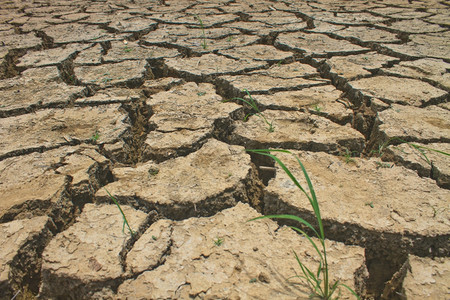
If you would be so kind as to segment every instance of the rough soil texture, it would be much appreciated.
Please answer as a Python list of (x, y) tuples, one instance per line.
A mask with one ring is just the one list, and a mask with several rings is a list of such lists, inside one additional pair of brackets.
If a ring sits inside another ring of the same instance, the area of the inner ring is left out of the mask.
[[(0, 299), (307, 299), (311, 292), (305, 281), (295, 276), (302, 273), (294, 254), (309, 268), (317, 269), (318, 256), (308, 239), (285, 225), (303, 226), (291, 221), (266, 219), (247, 222), (251, 218), (271, 214), (294, 214), (316, 225), (315, 215), (308, 201), (278, 164), (266, 157), (245, 150), (265, 147), (289, 150), (299, 157), (309, 174), (319, 202), (325, 231), (331, 282), (340, 281), (356, 291), (364, 299), (447, 299), (450, 286), (450, 168), (450, 2), (434, 0), (304, 1), (281, 0), (239, 1), (163, 0), (97, 1), (73, 0), (23, 1), (0, 0)], [(305, 188), (309, 190), (297, 161), (291, 155), (277, 154)], [(355, 298), (346, 288), (338, 289), (342, 299)]]

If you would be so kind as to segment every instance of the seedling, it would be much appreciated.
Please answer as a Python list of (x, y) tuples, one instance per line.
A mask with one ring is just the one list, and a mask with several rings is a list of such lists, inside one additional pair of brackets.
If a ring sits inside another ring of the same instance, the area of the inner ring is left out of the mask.
[(224, 240), (223, 238), (216, 237), (218, 238), (214, 239), (214, 244), (217, 246), (221, 246), (223, 244)]
[(313, 108), (316, 112), (321, 112), (322, 108), (318, 106), (320, 105), (316, 104), (315, 104)]
[(442, 154), (450, 157), (450, 153), (438, 150), (408, 142), (404, 140), (397, 137), (394, 137), (381, 144), (378, 146), (378, 150), (372, 150), (373, 153), (378, 153), (379, 157), (383, 156), (384, 150), (392, 141), (393, 141), (397, 140), (403, 143), (405, 143), (413, 149), (417, 151), (426, 161), (431, 167), (431, 162), (428, 158), (425, 150), (431, 151)]
[(205, 92), (198, 92), (197, 95), (199, 96), (203, 96), (207, 93)]
[(255, 278), (251, 278), (249, 281), (249, 283), (256, 283), (257, 281), (257, 279)]
[(127, 46), (126, 45), (123, 49), (123, 51), (128, 53), (134, 50), (134, 48), (130, 48)]
[(356, 162), (355, 161), (352, 157), (353, 152), (349, 151), (346, 147), (345, 152), (346, 153), (341, 153), (341, 154), (344, 158), (345, 159), (345, 163), (347, 163), (347, 164), (352, 162)]
[(375, 208), (374, 207), (373, 201), (365, 203), (366, 206), (370, 206), (371, 208)]
[(391, 168), (395, 165), (393, 164), (381, 162), (375, 162), (376, 166), (377, 169), (382, 168)]
[(153, 235), (152, 234), (152, 238), (155, 242), (157, 239), (157, 237)]
[(122, 231), (124, 234), (125, 225), (127, 226), (129, 231), (132, 237), (133, 236), (136, 234), (131, 228), (124, 213), (115, 197), (112, 196), (109, 191), (105, 188), (104, 188), (107, 193), (116, 205), (117, 206), (119, 210), (122, 215), (123, 219), (123, 227)]
[[(232, 98), (232, 100), (238, 100), (243, 102), (247, 104), (253, 108), (256, 112), (247, 114), (244, 118), (244, 121), (248, 121), (247, 120), (250, 115), (255, 115), (262, 119), (265, 123), (267, 126), (267, 130), (270, 132), (274, 132), (274, 130), (273, 121), (269, 122), (262, 112), (261, 112), (256, 103), (247, 89), (242, 90), (246, 92), (250, 100), (248, 100), (241, 98), (237, 98), (239, 97)], [(229, 100), (227, 100), (223, 102), (227, 102)]]
[(207, 48), (206, 38), (204, 26), (202, 19), (199, 17), (201, 16), (195, 15), (195, 17), (198, 21), (202, 30), (202, 41), (201, 45), (204, 50), (208, 49)]
[(228, 42), (231, 42), (233, 40), (233, 36), (229, 36), (227, 39)]
[[(311, 243), (319, 257), (319, 263), (315, 272), (311, 270), (301, 262), (296, 252), (293, 251), (296, 260), (301, 270), (303, 275), (297, 275), (292, 277), (304, 279), (312, 290), (311, 298), (320, 297), (320, 299), (330, 299), (340, 286), (347, 288), (357, 299), (360, 299), (356, 292), (348, 286), (337, 281), (332, 284), (329, 281), (329, 273), (325, 240), (325, 234), (321, 217), (319, 205), (311, 180), (305, 168), (298, 157), (286, 150), (256, 149), (247, 151), (268, 156), (275, 160), (286, 173), (293, 182), (307, 197), (313, 209), (319, 229), (317, 230), (308, 222), (302, 218), (292, 215), (271, 215), (258, 217), (250, 220), (251, 221), (267, 218), (276, 219), (287, 219), (296, 221), (305, 226), (312, 231), (319, 240), (320, 245), (313, 241), (309, 235), (303, 230), (299, 228), (291, 226), (290, 227), (304, 236)], [(307, 183), (309, 190), (309, 194), (302, 186), (291, 172), (279, 158), (269, 152), (276, 152), (287, 153), (293, 155), (300, 166)]]
[(98, 131), (94, 131), (96, 132), (91, 136), (90, 140), (94, 142), (96, 142), (100, 137), (100, 135)]
[(277, 62), (277, 66), (280, 67), (283, 61), (284, 60), (280, 60)]

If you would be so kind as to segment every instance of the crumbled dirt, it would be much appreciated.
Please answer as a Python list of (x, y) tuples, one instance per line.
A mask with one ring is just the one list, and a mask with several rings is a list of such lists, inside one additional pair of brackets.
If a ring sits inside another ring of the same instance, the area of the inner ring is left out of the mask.
[[(316, 273), (319, 256), (306, 238), (285, 225), (295, 225), (311, 234), (311, 229), (292, 221), (267, 219), (247, 222), (250, 218), (271, 214), (294, 214), (318, 225), (308, 199), (272, 159), (245, 150), (259, 148), (285, 149), (297, 154), (309, 174), (318, 199), (325, 232), (331, 281), (338, 280), (354, 289), (364, 299), (445, 299), (448, 295), (449, 283), (450, 115), (450, 30), (448, 1), (371, 0), (367, 1), (293, 1), (107, 0), (0, 1), (0, 299), (307, 299), (311, 292), (301, 274), (295, 255)], [(288, 154), (277, 153), (305, 189), (309, 190), (297, 161)], [(339, 297), (346, 299), (355, 298), (341, 285)], [(124, 217), (134, 231), (129, 233)]]

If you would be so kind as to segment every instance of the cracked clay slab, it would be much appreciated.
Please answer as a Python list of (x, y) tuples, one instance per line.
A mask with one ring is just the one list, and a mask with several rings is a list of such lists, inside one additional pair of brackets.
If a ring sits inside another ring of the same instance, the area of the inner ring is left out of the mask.
[[(425, 143), (443, 142), (450, 143), (450, 111), (436, 106), (431, 106), (423, 108), (419, 108), (415, 107), (398, 105), (394, 104), (390, 108), (378, 113), (372, 132), (371, 139), (381, 144), (389, 140), (397, 138), (408, 141), (420, 142)], [(400, 128), (398, 124), (402, 124)]]
[(409, 144), (404, 143), (396, 146), (391, 145), (384, 149), (382, 159), (388, 161), (392, 161), (402, 165), (410, 169), (416, 170), (420, 176), (426, 177), (430, 177), (436, 180), (437, 184), (443, 188), (450, 189), (450, 157), (432, 150), (435, 150), (447, 153), (450, 153), (450, 143), (435, 143), (427, 144), (413, 143), (420, 147), (425, 147), (430, 149), (420, 148), (420, 151)]
[[(340, 241), (366, 243), (381, 243), (380, 238), (389, 247), (408, 247), (410, 250), (428, 254), (430, 247), (441, 254), (447, 253), (448, 231), (450, 220), (447, 214), (435, 214), (434, 209), (447, 211), (449, 207), (448, 201), (449, 191), (438, 187), (432, 179), (419, 177), (414, 171), (398, 166), (384, 164), (375, 159), (365, 160), (358, 158), (345, 158), (344, 153), (339, 157), (323, 153), (301, 152), (293, 151), (299, 157), (310, 177), (320, 205), (322, 218), (325, 223), (332, 224), (326, 231)], [(264, 198), (266, 214), (280, 214), (287, 213), (304, 216), (308, 220), (315, 218), (309, 202), (280, 167), (276, 166), (277, 170), (275, 178), (270, 181)], [(294, 157), (286, 154), (276, 154), (303, 185), (306, 184), (300, 168)]]
[(38, 254), (35, 247), (44, 245), (52, 235), (49, 228), (53, 228), (50, 219), (46, 216), (41, 216), (28, 219), (22, 219), (0, 224), (0, 289), (2, 293), (1, 297), (7, 299), (12, 298), (16, 292), (21, 290), (21, 282), (24, 278), (23, 277), (27, 275), (36, 280), (39, 276), (39, 263)]
[(295, 32), (296, 33), (283, 33), (278, 36), (275, 42), (275, 46), (284, 47), (295, 50), (298, 50), (302, 52), (307, 56), (319, 57), (323, 57), (339, 55), (357, 54), (366, 52), (370, 49), (356, 45), (344, 40), (333, 39), (327, 36), (327, 35), (311, 33), (312, 34)]
[(263, 148), (282, 148), (315, 151), (324, 151), (330, 153), (334, 153), (338, 152), (340, 148), (346, 148), (350, 151), (361, 152), (364, 147), (364, 138), (362, 134), (349, 126), (345, 126), (339, 125), (325, 118), (298, 111), (288, 111), (266, 110), (262, 112), (266, 119), (273, 124), (274, 131), (269, 133), (268, 125), (264, 123), (262, 118), (260, 118), (256, 115), (251, 116), (247, 122), (237, 122), (236, 126), (232, 133), (230, 140), (233, 144), (245, 145), (246, 148), (260, 149)]
[[(176, 222), (164, 220), (157, 221), (148, 229), (127, 256), (127, 265), (148, 268), (135, 279), (126, 281), (119, 286), (116, 297), (127, 299), (147, 299), (149, 294), (156, 299), (186, 299), (196, 297), (208, 299), (306, 299), (311, 291), (297, 279), (290, 278), (300, 271), (291, 248), (297, 252), (301, 261), (311, 268), (316, 268), (315, 252), (308, 240), (286, 227), (277, 230), (277, 224), (271, 220), (247, 221), (252, 218), (260, 216), (254, 209), (243, 203), (238, 204), (211, 217), (193, 218)], [(331, 280), (339, 280), (353, 288), (362, 278), (355, 278), (355, 272), (364, 273), (364, 249), (326, 240), (327, 252)], [(155, 268), (151, 261), (150, 253), (155, 253), (157, 258), (162, 258), (161, 263)], [(341, 298), (350, 299), (351, 295), (346, 289), (341, 289)], [(160, 248), (168, 248), (164, 258)]]
[(223, 128), (219, 125), (214, 125), (221, 123), (231, 123), (231, 116), (241, 110), (241, 106), (230, 102), (224, 103), (221, 97), (216, 93), (213, 84), (202, 83), (198, 84), (191, 82), (175, 87), (168, 91), (155, 94), (146, 102), (152, 108), (153, 114), (148, 121), (156, 126), (156, 130), (149, 132), (145, 141), (145, 146), (143, 150), (144, 156), (159, 160), (174, 156), (176, 152), (180, 154), (188, 149), (191, 152), (197, 149), (215, 132), (226, 132), (229, 128)]
[[(42, 284), (40, 290), (40, 297), (87, 298), (100, 287), (111, 285), (124, 274), (120, 257), (121, 252), (131, 237), (126, 226), (123, 232), (123, 217), (116, 205), (102, 205), (86, 204), (80, 216), (76, 219), (75, 223), (66, 230), (56, 235), (47, 246), (42, 255)], [(122, 209), (132, 230), (136, 231), (146, 220), (147, 214), (122, 204)]]
[(209, 76), (242, 73), (246, 71), (251, 71), (266, 66), (265, 62), (249, 60), (239, 61), (213, 54), (207, 54), (200, 57), (184, 58), (173, 58), (165, 59), (165, 63), (169, 70), (169, 73), (174, 73), (188, 80), (191, 78), (194, 79), (203, 79)]
[(408, 262), (409, 267), (402, 285), (405, 296), (409, 299), (438, 299), (445, 295), (448, 295), (448, 282), (450, 282), (450, 259), (441, 257), (431, 258), (425, 258), (412, 255), (409, 255)]
[(349, 82), (348, 86), (352, 89), (356, 90), (363, 97), (369, 98), (374, 97), (379, 99), (387, 103), (396, 103), (406, 105), (421, 106), (429, 103), (442, 102), (447, 98), (448, 93), (440, 89), (436, 88), (425, 82), (416, 79), (402, 78), (390, 76), (375, 76), (377, 77), (364, 78), (354, 81)]
[[(12, 117), (0, 119), (0, 136), (4, 137), (0, 144), (0, 158), (2, 158), (42, 149), (50, 149), (65, 145), (69, 145), (79, 141), (88, 143), (94, 141), (99, 144), (118, 142), (121, 136), (129, 130), (130, 125), (126, 124), (127, 114), (122, 111), (119, 104), (114, 104), (91, 107), (76, 107), (64, 109), (47, 109), (38, 111), (32, 114), (28, 114)], [(79, 120), (83, 120), (82, 124)]]
[[(222, 209), (235, 205), (237, 201), (251, 202), (258, 201), (253, 194), (247, 191), (247, 185), (254, 184), (255, 176), (250, 161), (250, 156), (246, 154), (244, 148), (239, 146), (231, 146), (215, 140), (211, 139), (197, 151), (186, 156), (168, 160), (158, 164), (151, 162), (143, 163), (134, 168), (130, 167), (116, 168), (112, 170), (116, 181), (106, 185), (106, 189), (120, 201), (138, 201), (144, 207), (151, 209), (155, 208), (164, 216), (177, 219), (188, 216), (201, 215), (214, 213)], [(107, 193), (102, 189), (97, 192), (96, 197), (98, 201), (109, 201)]]
[(92, 189), (96, 189), (100, 186), (100, 182), (104, 181), (107, 173), (108, 161), (90, 146), (77, 147), (63, 147), (41, 153), (36, 152), (25, 155), (8, 158), (0, 161), (0, 196), (2, 200), (0, 204), (0, 220), (4, 221), (21, 218), (25, 218), (48, 213), (60, 199), (62, 193), (68, 189), (68, 183), (74, 197), (86, 196), (93, 193)]
[(96, 66), (79, 66), (74, 68), (74, 72), (77, 79), (81, 81), (82, 84), (99, 86), (101, 88), (116, 86), (124, 86), (132, 88), (140, 86), (151, 73), (146, 68), (147, 64), (146, 60), (128, 60), (118, 63), (104, 64)]

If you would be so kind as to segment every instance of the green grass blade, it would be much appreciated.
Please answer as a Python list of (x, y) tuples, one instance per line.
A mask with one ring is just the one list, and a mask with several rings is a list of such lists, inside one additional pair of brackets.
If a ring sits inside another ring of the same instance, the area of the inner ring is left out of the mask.
[(342, 283), (338, 283), (338, 286), (342, 286), (346, 288), (348, 290), (359, 300), (360, 300), (360, 298), (356, 292), (348, 286)]
[[(299, 217), (292, 215), (264, 215), (266, 216), (262, 216), (258, 217), (248, 220), (248, 222), (251, 221), (268, 218), (273, 219), (277, 219), (275, 218), (282, 219), (288, 219), (296, 221), (302, 224), (303, 224), (309, 228), (320, 238), (320, 237), (317, 231), (316, 230), (310, 223), (303, 219)], [(305, 235), (307, 236), (306, 232)]]
[(125, 224), (126, 224), (129, 230), (131, 235), (133, 236), (135, 233), (131, 228), (128, 222), (124, 213), (115, 197), (112, 196), (109, 191), (105, 188), (104, 188), (107, 193), (116, 205), (117, 206), (119, 210), (122, 215), (124, 221), (123, 225), (123, 229), (122, 232), (124, 232), (124, 230)]
[(307, 238), (311, 244), (312, 244), (316, 251), (319, 255), (320, 257), (320, 261), (323, 261), (324, 259), (321, 252), (318, 248), (316, 244), (305, 232), (298, 228), (297, 227), (289, 226), (291, 228), (296, 231), (297, 231)]

